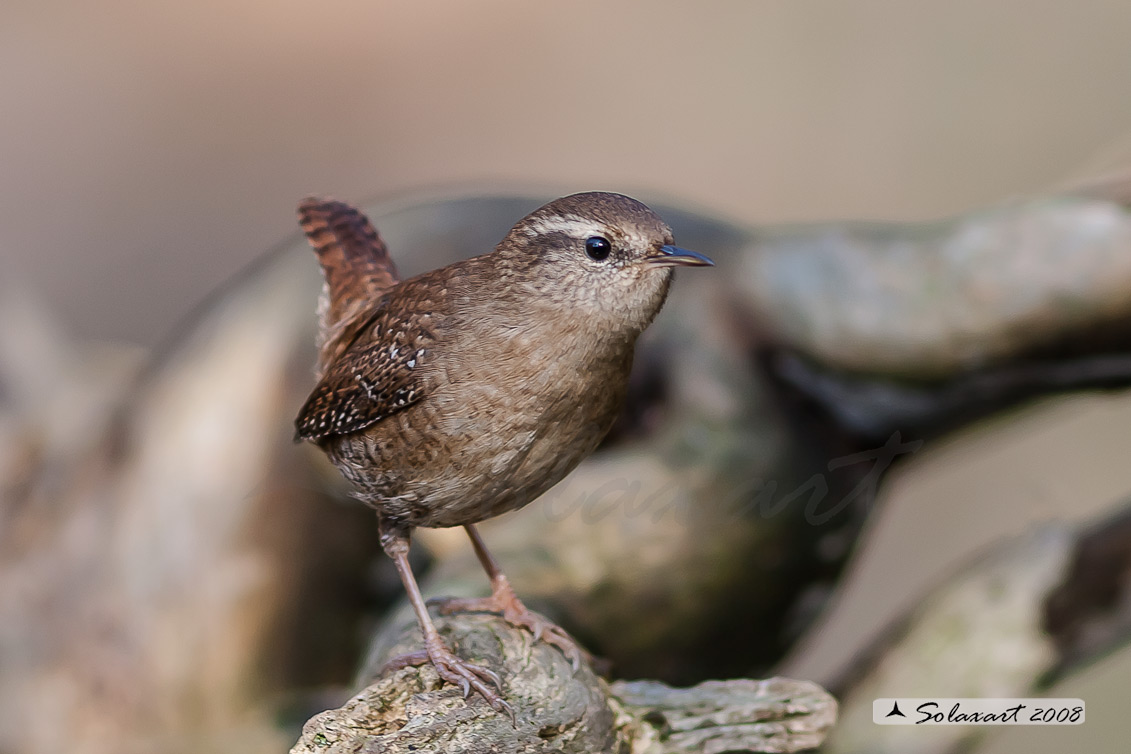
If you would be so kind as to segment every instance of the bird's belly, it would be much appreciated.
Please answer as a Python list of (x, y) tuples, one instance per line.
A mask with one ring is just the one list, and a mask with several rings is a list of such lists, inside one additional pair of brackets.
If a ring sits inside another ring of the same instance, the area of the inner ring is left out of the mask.
[(441, 389), (422, 402), (389, 417), (361, 433), (339, 438), (335, 446), (327, 448), (331, 458), (358, 487), (363, 499), (390, 521), (408, 526), (445, 527), (474, 523), (528, 504), (568, 474), (604, 437), (616, 416), (623, 390), (582, 396), (565, 391), (548, 392), (545, 388), (505, 396), (485, 381), (472, 388), (465, 384), (451, 390)]

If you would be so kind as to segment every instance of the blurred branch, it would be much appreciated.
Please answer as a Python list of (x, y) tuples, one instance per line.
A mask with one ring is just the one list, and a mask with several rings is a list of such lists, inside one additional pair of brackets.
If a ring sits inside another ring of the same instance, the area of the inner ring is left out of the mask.
[(963, 750), (985, 733), (984, 729), (945, 726), (927, 729), (898, 726), (875, 726), (872, 722), (872, 700), (881, 697), (1023, 697), (1039, 695), (1049, 684), (1131, 639), (1131, 504), (1113, 516), (1076, 533), (1065, 526), (1049, 525), (1003, 543), (945, 580), (910, 614), (898, 621), (861, 654), (853, 668), (834, 685), (842, 700), (842, 719), (826, 746), (826, 752), (847, 754), (915, 751), (921, 754), (952, 754)]
[(1131, 342), (1128, 327), (1131, 309), (1131, 216), (1121, 203), (1066, 194), (1014, 203), (930, 224), (835, 223), (757, 231), (735, 277), (764, 339), (792, 348), (825, 367), (846, 372), (936, 381), (958, 374), (1033, 357), (1125, 349)]
[(1123, 508), (1104, 520), (1091, 525), (1077, 537), (1072, 549), (1070, 564), (1061, 582), (1047, 597), (1044, 608), (1044, 626), (1056, 642), (1060, 656), (1054, 675), (1065, 674), (1131, 639), (1131, 504), (1126, 504)]
[(894, 754), (913, 750), (919, 754), (949, 754), (984, 733), (984, 729), (944, 726), (927, 729), (911, 726), (875, 726), (872, 720), (872, 700), (881, 697), (1021, 697), (1031, 695), (1039, 679), (1055, 662), (1057, 648), (1041, 627), (1042, 602), (1065, 572), (1073, 535), (1062, 527), (1046, 527), (999, 547), (951, 577), (924, 598), (912, 614), (904, 617), (863, 653), (847, 677), (836, 684), (842, 704), (842, 721), (826, 746), (829, 754)]

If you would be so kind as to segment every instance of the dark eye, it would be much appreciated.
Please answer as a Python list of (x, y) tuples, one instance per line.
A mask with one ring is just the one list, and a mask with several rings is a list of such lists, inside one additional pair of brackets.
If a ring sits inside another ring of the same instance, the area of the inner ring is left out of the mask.
[(589, 257), (596, 261), (603, 261), (610, 255), (611, 249), (611, 243), (604, 237), (595, 236), (587, 239), (585, 243), (586, 252)]

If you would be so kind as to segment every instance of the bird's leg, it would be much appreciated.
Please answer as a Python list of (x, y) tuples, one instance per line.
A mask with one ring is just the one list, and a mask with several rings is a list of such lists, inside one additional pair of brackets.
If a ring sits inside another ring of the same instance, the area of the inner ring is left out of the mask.
[[(436, 629), (429, 615), (423, 598), (411, 569), (408, 557), (410, 543), (407, 530), (381, 527), (381, 546), (393, 561), (404, 586), (423, 634), (425, 650), (400, 656), (387, 662), (381, 673), (432, 662), (441, 678), (459, 686), (466, 699), (473, 688), (496, 710), (508, 714), (514, 720), (513, 710), (496, 690), (501, 691), (501, 682), (499, 676), (488, 668), (461, 659), (446, 645)], [(496, 688), (491, 688), (485, 681), (490, 683)]]
[(519, 599), (473, 524), (464, 527), (472, 542), (475, 552), (491, 583), (492, 593), (489, 597), (475, 598), (446, 598), (428, 601), (437, 606), (443, 615), (458, 612), (490, 612), (501, 613), (503, 618), (512, 625), (529, 630), (537, 640), (541, 640), (559, 648), (571, 662), (575, 671), (580, 668), (582, 660), (587, 654), (563, 629), (544, 617), (528, 609)]

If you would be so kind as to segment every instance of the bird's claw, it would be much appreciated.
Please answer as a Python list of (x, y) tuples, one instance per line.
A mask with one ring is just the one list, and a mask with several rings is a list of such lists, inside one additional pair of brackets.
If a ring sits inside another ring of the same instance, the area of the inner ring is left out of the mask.
[(491, 596), (478, 598), (436, 598), (429, 600), (427, 604), (436, 606), (440, 613), (446, 615), (461, 612), (485, 612), (500, 613), (505, 621), (511, 625), (529, 631), (535, 640), (541, 641), (560, 649), (570, 662), (574, 672), (580, 670), (583, 660), (589, 655), (562, 628), (546, 618), (528, 609), (507, 586), (496, 590)]
[(515, 724), (516, 717), (512, 707), (501, 697), (502, 683), (500, 676), (489, 668), (461, 659), (439, 640), (428, 644), (427, 650), (406, 654), (388, 661), (382, 669), (382, 673), (411, 666), (418, 666), (430, 662), (441, 679), (458, 687), (464, 699), (468, 699), (473, 688), (496, 711), (508, 715)]

